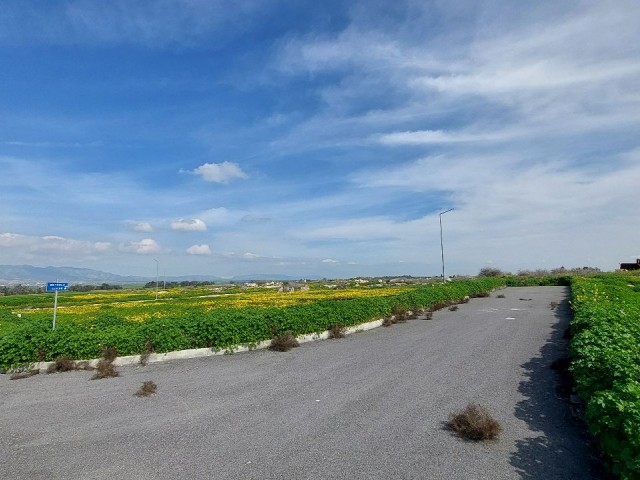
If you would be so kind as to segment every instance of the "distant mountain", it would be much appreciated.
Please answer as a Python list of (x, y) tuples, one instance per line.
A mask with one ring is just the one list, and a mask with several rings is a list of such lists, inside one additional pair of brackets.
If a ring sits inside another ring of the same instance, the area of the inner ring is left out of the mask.
[(0, 284), (33, 284), (60, 281), (60, 282), (93, 284), (110, 283), (137, 283), (149, 281), (150, 278), (134, 276), (124, 276), (96, 270), (84, 268), (68, 267), (37, 267), (29, 265), (0, 265)]
[[(30, 285), (56, 281), (72, 283), (97, 284), (107, 283), (120, 284), (144, 283), (156, 280), (155, 276), (151, 277), (133, 276), (124, 276), (87, 268), (65, 267), (37, 267), (29, 265), (0, 265), (0, 285), (17, 284)], [(256, 281), (293, 281), (298, 280), (302, 277), (297, 277), (279, 274), (254, 274), (235, 276), (231, 278), (226, 278), (210, 275), (189, 275), (160, 277), (160, 281), (172, 281), (176, 282), (187, 281), (196, 281), (225, 283), (231, 281), (237, 282)], [(307, 279), (319, 279), (320, 277), (314, 276)]]

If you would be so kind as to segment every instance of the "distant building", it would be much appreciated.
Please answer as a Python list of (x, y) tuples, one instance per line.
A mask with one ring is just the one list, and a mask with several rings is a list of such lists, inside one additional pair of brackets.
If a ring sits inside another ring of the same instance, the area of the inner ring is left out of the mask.
[(636, 263), (621, 263), (620, 266), (620, 270), (624, 270), (628, 271), (633, 270), (640, 270), (640, 259), (636, 259)]

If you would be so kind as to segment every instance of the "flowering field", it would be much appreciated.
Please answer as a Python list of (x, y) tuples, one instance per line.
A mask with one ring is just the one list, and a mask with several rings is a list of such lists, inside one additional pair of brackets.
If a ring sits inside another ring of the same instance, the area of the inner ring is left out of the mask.
[(151, 350), (158, 352), (207, 347), (225, 350), (238, 345), (251, 345), (288, 331), (296, 335), (322, 332), (333, 326), (350, 326), (389, 316), (394, 312), (432, 308), (461, 301), (467, 295), (473, 296), (503, 285), (505, 280), (498, 278), (484, 278), (432, 285), (387, 287), (362, 287), (332, 290), (318, 286), (307, 291), (280, 293), (272, 290), (220, 291), (185, 289), (164, 292), (156, 302), (154, 292), (109, 292), (104, 294), (63, 294), (61, 298), (56, 329), (52, 330), (52, 295), (30, 295), (20, 299), (9, 297), (10, 306), (0, 307), (0, 369), (14, 367), (36, 361), (51, 360), (63, 355), (78, 359), (98, 358), (105, 347), (115, 348), (119, 355), (139, 354)]
[[(159, 290), (157, 302), (154, 290), (113, 291), (82, 293), (65, 293), (58, 295), (57, 324), (84, 322), (90, 323), (104, 315), (117, 316), (128, 321), (143, 321), (155, 318), (175, 318), (186, 312), (193, 314), (210, 312), (219, 308), (272, 307), (280, 308), (326, 300), (345, 300), (358, 298), (385, 297), (414, 289), (416, 286), (401, 286), (387, 287), (360, 287), (344, 289), (316, 288), (307, 291), (279, 292), (274, 289), (249, 289), (243, 291), (236, 287), (223, 289), (219, 287), (178, 288)], [(52, 319), (53, 315), (53, 293), (45, 294), (0, 297), (0, 310), (4, 307), (5, 315), (0, 317), (0, 334), (30, 321)]]

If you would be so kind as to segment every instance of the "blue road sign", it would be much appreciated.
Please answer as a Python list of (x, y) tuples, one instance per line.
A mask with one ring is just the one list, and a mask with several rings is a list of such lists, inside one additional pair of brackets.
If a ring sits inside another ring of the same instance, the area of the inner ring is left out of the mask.
[(48, 282), (46, 287), (46, 291), (49, 292), (60, 291), (64, 291), (68, 290), (68, 283), (56, 282)]

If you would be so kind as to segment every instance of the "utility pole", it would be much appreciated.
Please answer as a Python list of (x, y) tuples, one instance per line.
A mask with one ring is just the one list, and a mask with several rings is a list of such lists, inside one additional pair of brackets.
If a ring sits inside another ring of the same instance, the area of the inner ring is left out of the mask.
[(158, 298), (158, 293), (159, 275), (159, 264), (157, 259), (153, 259), (156, 263), (156, 280), (155, 297), (156, 302)]
[(447, 210), (440, 213), (439, 212), (440, 232), (441, 247), (442, 267), (442, 278), (443, 284), (446, 280), (445, 279), (445, 264), (444, 257), (443, 240), (442, 219), (442, 215), (443, 215), (454, 210), (453, 208)]

